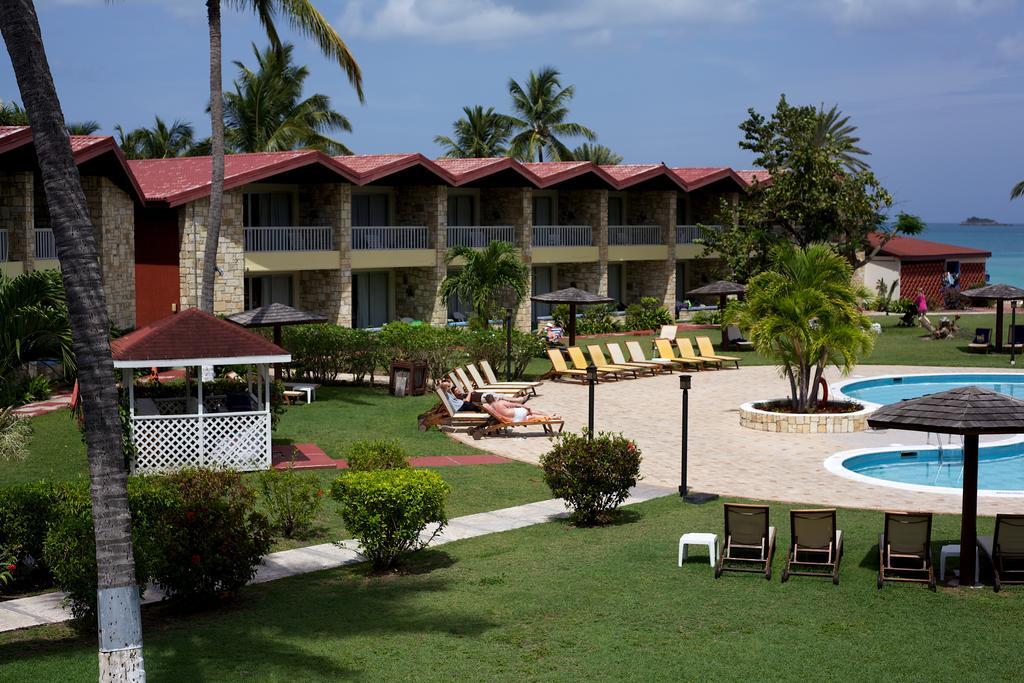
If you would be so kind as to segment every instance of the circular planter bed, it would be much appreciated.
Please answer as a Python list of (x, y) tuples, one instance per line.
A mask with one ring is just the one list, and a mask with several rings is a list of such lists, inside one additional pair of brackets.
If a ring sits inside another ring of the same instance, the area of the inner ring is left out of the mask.
[(867, 429), (867, 416), (874, 410), (858, 403), (848, 402), (829, 402), (822, 411), (814, 413), (794, 413), (788, 407), (788, 399), (774, 399), (747, 403), (740, 406), (740, 426), (760, 431), (792, 433), (850, 433)]

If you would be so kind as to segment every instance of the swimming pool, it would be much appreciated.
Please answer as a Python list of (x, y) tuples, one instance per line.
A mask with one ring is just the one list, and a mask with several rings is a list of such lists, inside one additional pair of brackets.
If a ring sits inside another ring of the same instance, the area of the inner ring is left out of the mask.
[(1016, 373), (1007, 373), (967, 373), (929, 374), (879, 377), (870, 379), (845, 381), (835, 386), (835, 393), (853, 400), (870, 404), (885, 405), (934, 393), (971, 385), (982, 387), (1024, 400), (1024, 372)]

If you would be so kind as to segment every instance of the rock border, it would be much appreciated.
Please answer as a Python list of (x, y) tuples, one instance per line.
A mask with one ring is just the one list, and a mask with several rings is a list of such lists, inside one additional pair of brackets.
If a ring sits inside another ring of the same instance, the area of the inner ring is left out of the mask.
[(816, 434), (823, 433), (852, 433), (868, 429), (867, 417), (878, 407), (874, 405), (864, 406), (856, 412), (840, 413), (805, 414), (771, 412), (753, 407), (757, 404), (780, 399), (761, 399), (740, 405), (740, 426), (750, 429), (767, 432)]

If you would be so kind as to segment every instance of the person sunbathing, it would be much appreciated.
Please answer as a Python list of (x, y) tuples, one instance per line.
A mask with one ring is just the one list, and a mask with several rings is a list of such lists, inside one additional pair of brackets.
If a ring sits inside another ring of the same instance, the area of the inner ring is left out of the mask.
[[(482, 405), (487, 396), (498, 396), (490, 392), (481, 392), (475, 391), (468, 394), (447, 379), (442, 379), (439, 384), (454, 412), (484, 412)], [(513, 398), (509, 397), (508, 402), (522, 405), (528, 399), (525, 397)]]
[(497, 419), (508, 422), (525, 422), (534, 418), (558, 418), (558, 416), (545, 413), (507, 398), (500, 398), (496, 395), (488, 393), (484, 398), (483, 410)]

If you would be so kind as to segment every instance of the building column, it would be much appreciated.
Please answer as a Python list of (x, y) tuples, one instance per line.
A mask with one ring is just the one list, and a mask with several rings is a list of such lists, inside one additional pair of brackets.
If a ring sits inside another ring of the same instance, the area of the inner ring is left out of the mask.
[(352, 229), (352, 217), (351, 206), (352, 186), (347, 184), (338, 185), (338, 194), (340, 205), (334, 230), (335, 248), (340, 253), (339, 268), (339, 286), (336, 295), (339, 299), (337, 323), (344, 327), (352, 327), (354, 323), (353, 318), (354, 307), (352, 298), (353, 290), (351, 235)]
[(14, 172), (0, 176), (0, 228), (8, 230), (8, 260), (22, 263), (25, 273), (33, 269), (35, 249), (34, 182), (32, 172)]
[[(222, 222), (218, 250), (217, 264), (223, 273), (215, 276), (214, 297), (214, 314), (230, 314), (242, 311), (244, 307), (244, 276), (245, 270), (244, 237), (241, 190), (224, 193)], [(180, 240), (179, 259), (181, 308), (198, 307), (204, 264), (204, 250), (207, 236), (209, 197), (204, 197), (181, 207), (179, 215), (179, 232)]]
[(111, 324), (121, 329), (129, 329), (135, 326), (135, 295), (134, 203), (131, 198), (107, 178), (98, 176), (82, 176), (82, 183), (93, 228)]
[(446, 255), (447, 251), (447, 187), (442, 185), (425, 187), (425, 216), (429, 240), (435, 251), (435, 263), (431, 275), (433, 296), (426, 312), (429, 324), (443, 326), (447, 324), (447, 303), (440, 295), (440, 285), (447, 275)]
[(522, 332), (528, 333), (532, 331), (532, 303), (530, 299), (532, 292), (532, 229), (533, 225), (532, 208), (532, 188), (525, 187), (511, 189), (510, 216), (515, 227), (515, 233), (521, 252), (523, 262), (527, 268), (526, 295), (524, 299), (517, 308), (514, 320), (515, 328)]
[(608, 190), (597, 190), (593, 194), (595, 206), (591, 216), (593, 227), (595, 244), (598, 248), (598, 294), (608, 297)]
[(664, 242), (667, 247), (667, 255), (662, 276), (656, 280), (654, 284), (663, 286), (660, 297), (669, 313), (675, 318), (676, 283), (676, 234), (677, 212), (677, 196), (675, 191), (656, 192), (655, 203), (655, 214), (657, 222), (662, 226)]
[(339, 253), (338, 267), (321, 270), (303, 270), (299, 272), (300, 290), (297, 306), (314, 313), (327, 317), (329, 322), (343, 326), (351, 326), (351, 258), (349, 246), (350, 224), (350, 185), (339, 183), (300, 185), (299, 200), (299, 221), (301, 225), (320, 226), (330, 226), (334, 251)]

